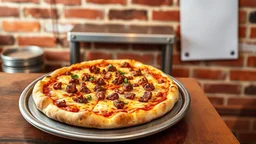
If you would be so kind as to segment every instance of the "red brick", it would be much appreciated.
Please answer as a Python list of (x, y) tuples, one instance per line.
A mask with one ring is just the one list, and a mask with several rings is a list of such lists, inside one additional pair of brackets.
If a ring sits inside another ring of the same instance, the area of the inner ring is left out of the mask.
[(255, 106), (256, 100), (256, 98), (241, 97), (237, 98), (236, 96), (236, 98), (230, 97), (228, 100), (228, 105), (234, 105), (249, 106)]
[(44, 1), (51, 4), (54, 3), (66, 5), (80, 5), (81, 4), (81, 0), (46, 0)]
[(83, 48), (90, 48), (92, 44), (88, 42), (80, 42), (80, 47)]
[(86, 60), (90, 60), (101, 59), (113, 59), (113, 54), (111, 53), (102, 52), (98, 52), (88, 51), (86, 54)]
[(244, 143), (251, 143), (252, 144), (256, 142), (256, 132), (243, 132), (239, 133), (239, 142)]
[(151, 6), (157, 6), (168, 5), (172, 5), (173, 1), (171, 0), (132, 0), (132, 1), (133, 4), (137, 4)]
[(185, 68), (173, 68), (172, 73), (171, 75), (175, 77), (189, 77), (189, 69)]
[(129, 44), (117, 43), (94, 43), (94, 47), (97, 49), (112, 49), (110, 50), (115, 49), (128, 49), (129, 48)]
[(248, 81), (255, 81), (256, 79), (256, 71), (252, 71), (240, 70), (231, 70), (230, 73), (230, 79), (233, 80)]
[(38, 0), (2, 0), (2, 2), (10, 2), (23, 3), (37, 3), (40, 1)]
[(256, 95), (256, 85), (249, 85), (245, 87), (244, 93), (247, 95)]
[(132, 49), (135, 50), (145, 51), (148, 50), (153, 50), (160, 51), (162, 46), (163, 45), (153, 44), (132, 44)]
[(64, 14), (66, 18), (78, 18), (93, 19), (103, 19), (104, 16), (103, 11), (99, 10), (91, 9), (74, 8), (72, 9), (66, 9), (64, 10)]
[(33, 21), (35, 22), (29, 21), (3, 21), (2, 23), (2, 27), (4, 31), (9, 32), (38, 32), (40, 30), (40, 26), (39, 22)]
[(256, 38), (256, 27), (252, 27), (251, 30), (250, 37), (252, 38)]
[(64, 51), (45, 51), (45, 57), (47, 61), (65, 61), (69, 62), (70, 60), (70, 52)]
[(89, 3), (104, 4), (117, 4), (126, 5), (126, 0), (88, 0), (85, 2)]
[(238, 59), (232, 60), (220, 60), (210, 61), (206, 61), (206, 63), (204, 64), (209, 65), (216, 65), (220, 66), (235, 67), (242, 67), (244, 62), (244, 57), (240, 55), (239, 55)]
[(180, 12), (176, 10), (171, 10), (169, 11), (153, 11), (152, 15), (152, 19), (154, 20), (163, 21), (174, 21), (179, 22), (180, 18)]
[(249, 130), (250, 126), (250, 122), (249, 119), (244, 119), (232, 118), (230, 119), (224, 119), (224, 121), (231, 130), (243, 130), (241, 131)]
[(46, 64), (45, 67), (45, 72), (51, 72), (62, 67), (64, 67), (60, 64)]
[(240, 10), (239, 13), (239, 23), (241, 24), (245, 24), (247, 19), (247, 15), (246, 11), (242, 10)]
[(217, 84), (204, 84), (204, 91), (207, 93), (220, 93), (235, 94), (240, 94), (241, 92), (241, 85), (235, 84), (227, 84), (219, 83)]
[(13, 45), (15, 41), (14, 37), (9, 35), (0, 35), (0, 45)]
[(256, 7), (256, 1), (254, 0), (239, 0), (239, 7)]
[(152, 64), (153, 62), (153, 55), (151, 54), (143, 54), (139, 55), (141, 54), (132, 53), (126, 52), (128, 53), (118, 53), (117, 55), (117, 59), (133, 59), (141, 62), (147, 64)]
[(21, 36), (17, 38), (18, 42), (18, 43), (20, 46), (33, 45), (44, 47), (55, 47), (56, 45), (55, 38), (51, 37), (38, 37), (34, 36), (26, 37)]
[(0, 17), (8, 17), (12, 16), (15, 17), (19, 17), (19, 12), (18, 8), (10, 7), (0, 6)]
[(249, 56), (247, 60), (247, 66), (250, 67), (256, 67), (256, 56)]
[(31, 16), (35, 18), (56, 18), (58, 17), (58, 13), (56, 9), (52, 9), (38, 8), (24, 8), (24, 14), (26, 17)]
[(247, 31), (246, 27), (242, 26), (240, 26), (239, 29), (239, 38), (245, 38), (246, 36), (246, 29)]
[[(181, 59), (180, 54), (173, 54), (172, 59), (173, 62), (171, 63), (174, 65), (199, 65), (200, 63), (200, 61), (181, 61)], [(161, 55), (158, 55), (157, 58), (157, 64), (161, 65)]]
[(202, 69), (194, 69), (193, 73), (193, 77), (201, 79), (205, 79), (216, 80), (223, 80), (227, 77), (227, 73), (223, 71), (219, 70)]
[(142, 20), (147, 20), (147, 11), (145, 10), (141, 10), (129, 9), (127, 10), (110, 10), (108, 16), (110, 20), (116, 19), (123, 20), (135, 20), (133, 19)]
[(224, 103), (224, 98), (223, 97), (209, 96), (208, 97), (208, 98), (212, 105), (223, 105)]

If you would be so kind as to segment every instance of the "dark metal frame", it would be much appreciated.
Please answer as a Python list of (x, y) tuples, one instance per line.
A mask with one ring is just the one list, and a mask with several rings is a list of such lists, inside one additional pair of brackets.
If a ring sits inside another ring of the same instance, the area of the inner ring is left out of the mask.
[(80, 47), (79, 43), (82, 42), (98, 42), (129, 43), (136, 43), (157, 44), (162, 44), (162, 53), (161, 51), (162, 57), (162, 69), (165, 73), (170, 74), (171, 74), (172, 68), (172, 51), (173, 45), (175, 41), (175, 36), (171, 34), (170, 35), (164, 34), (134, 34), (130, 34), (124, 33), (126, 34), (114, 33), (107, 33), (79, 32), (72, 32), (72, 31), (68, 33), (68, 40), (70, 43), (70, 47), (71, 51), (70, 56), (70, 60), (71, 64), (77, 63), (80, 62)]

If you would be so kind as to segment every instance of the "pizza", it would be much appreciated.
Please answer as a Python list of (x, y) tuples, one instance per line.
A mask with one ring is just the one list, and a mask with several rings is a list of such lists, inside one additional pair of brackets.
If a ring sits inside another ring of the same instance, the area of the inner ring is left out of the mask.
[(118, 128), (132, 126), (148, 122), (162, 116), (171, 110), (177, 101), (179, 96), (178, 87), (172, 79), (161, 71), (156, 68), (134, 60), (105, 60), (102, 59), (98, 60), (88, 61), (57, 69), (37, 82), (33, 89), (32, 97), (37, 108), (47, 116), (55, 120), (68, 124), (82, 127), (104, 129)]

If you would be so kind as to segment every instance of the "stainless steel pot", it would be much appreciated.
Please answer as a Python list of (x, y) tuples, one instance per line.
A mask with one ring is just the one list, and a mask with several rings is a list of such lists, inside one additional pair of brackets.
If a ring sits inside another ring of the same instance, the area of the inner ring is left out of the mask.
[(3, 51), (1, 55), (2, 61), (2, 67), (4, 72), (11, 73), (15, 73), (17, 72), (22, 73), (39, 72), (43, 72), (44, 68), (44, 52), (41, 47), (35, 46), (26, 46), (28, 47), (18, 48), (10, 48)]

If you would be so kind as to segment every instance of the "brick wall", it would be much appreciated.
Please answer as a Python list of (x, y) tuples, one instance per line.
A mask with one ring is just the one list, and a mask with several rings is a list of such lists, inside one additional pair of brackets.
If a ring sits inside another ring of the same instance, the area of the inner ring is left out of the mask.
[[(0, 48), (36, 45), (44, 48), (46, 55), (46, 69), (50, 71), (69, 64), (69, 48), (66, 36), (66, 30), (60, 30), (64, 27), (68, 27), (78, 23), (95, 24), (100, 24), (104, 23), (111, 24), (144, 25), (163, 25), (172, 27), (176, 32), (177, 36), (180, 36), (179, 15), (179, 0), (54, 0), (0, 0)], [(205, 92), (209, 99), (227, 124), (234, 132), (241, 142), (245, 143), (249, 142), (256, 141), (256, 43), (256, 0), (239, 0), (239, 31), (240, 51), (239, 58), (235, 60), (197, 61), (192, 61), (184, 62), (180, 60), (180, 55), (179, 40), (174, 48), (173, 62), (174, 66), (173, 73), (174, 77), (192, 77), (196, 78)], [(88, 60), (100, 58), (110, 59), (113, 58), (133, 58), (160, 68), (160, 50), (158, 45), (147, 45), (137, 44), (133, 45), (123, 44), (118, 44), (84, 43), (81, 45), (89, 50), (81, 54)], [(57, 32), (55, 24), (60, 27)]]

